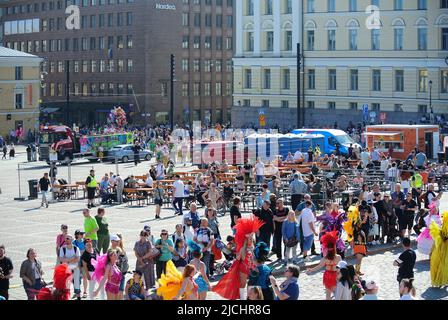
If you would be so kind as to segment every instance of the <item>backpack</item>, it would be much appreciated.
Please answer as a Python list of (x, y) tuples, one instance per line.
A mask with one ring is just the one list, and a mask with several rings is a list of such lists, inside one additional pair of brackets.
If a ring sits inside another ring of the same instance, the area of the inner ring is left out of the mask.
[[(73, 245), (74, 251), (76, 255), (77, 251), (78, 250), (80, 249), (76, 246), (74, 245)], [(62, 247), (63, 251), (64, 258), (66, 255), (66, 247)], [(62, 264), (62, 262), (59, 263)]]

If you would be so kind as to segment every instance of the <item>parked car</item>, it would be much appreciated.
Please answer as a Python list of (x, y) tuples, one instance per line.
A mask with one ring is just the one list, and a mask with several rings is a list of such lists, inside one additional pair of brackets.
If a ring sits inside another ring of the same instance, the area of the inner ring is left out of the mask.
[[(123, 162), (133, 161), (134, 160), (134, 156), (133, 145), (129, 144), (127, 145), (119, 145), (112, 148), (108, 153), (108, 158), (113, 162), (116, 160)], [(149, 161), (152, 157), (152, 153), (150, 150), (144, 149), (140, 151), (140, 160), (144, 160)]]

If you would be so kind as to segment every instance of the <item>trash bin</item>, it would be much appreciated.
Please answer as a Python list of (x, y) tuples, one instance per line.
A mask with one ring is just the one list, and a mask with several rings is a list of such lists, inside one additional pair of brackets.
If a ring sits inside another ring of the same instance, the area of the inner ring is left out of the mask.
[(32, 179), (34, 180), (28, 180), (29, 188), (29, 199), (37, 199), (38, 195), (37, 186), (38, 188), (38, 180)]
[(30, 162), (31, 162), (32, 159), (31, 154), (31, 148), (29, 147), (28, 146), (26, 150), (27, 156), (27, 161)]
[(440, 164), (444, 163), (445, 159), (445, 153), (443, 152), (438, 152), (438, 163)]

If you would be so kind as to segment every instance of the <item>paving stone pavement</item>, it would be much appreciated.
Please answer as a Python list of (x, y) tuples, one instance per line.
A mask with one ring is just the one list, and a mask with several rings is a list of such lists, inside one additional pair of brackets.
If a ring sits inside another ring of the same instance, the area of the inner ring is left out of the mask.
[[(6, 246), (6, 255), (13, 260), (14, 270), (10, 293), (11, 299), (16, 300), (26, 299), (19, 275), (20, 264), (25, 258), (26, 251), (31, 247), (37, 249), (38, 257), (42, 262), (46, 280), (50, 281), (56, 257), (55, 248), (55, 239), (61, 224), (65, 222), (69, 227), (69, 232), (74, 233), (75, 229), (82, 229), (83, 223), (82, 210), (85, 206), (85, 200), (53, 203), (49, 208), (40, 208), (40, 200), (14, 201), (13, 198), (18, 196), (18, 185), (17, 164), (26, 161), (26, 155), (18, 146), (18, 158), (11, 160), (0, 160), (0, 171), (2, 175), (0, 182), (0, 242)], [(163, 208), (161, 220), (154, 220), (154, 206), (139, 207), (124, 205), (118, 206), (105, 206), (111, 234), (119, 232), (123, 234), (126, 250), (130, 259), (130, 270), (136, 265), (132, 249), (141, 229), (147, 224), (151, 225), (154, 236), (158, 237), (162, 229), (172, 231), (181, 220), (172, 209)], [(371, 255), (364, 259), (362, 268), (366, 279), (373, 279), (380, 285), (379, 298), (384, 299), (398, 299), (398, 285), (396, 279), (397, 269), (392, 265), (394, 258), (401, 252), (399, 248), (379, 254)], [(424, 256), (418, 254), (416, 269), (416, 287), (420, 299), (448, 299), (448, 289), (436, 289), (430, 287), (429, 263)], [(322, 271), (309, 276), (302, 272), (299, 279), (300, 287), (300, 300), (321, 300), (325, 298), (322, 282)], [(90, 169), (94, 166), (98, 177), (109, 171), (117, 172), (117, 164), (103, 164), (79, 163), (71, 166), (71, 182), (84, 181)], [(21, 164), (21, 195), (28, 195), (27, 180), (40, 178), (49, 169), (46, 164), (40, 162), (32, 164)], [(120, 175), (125, 176), (132, 173), (138, 175), (146, 173), (149, 168), (149, 162), (144, 162), (135, 167), (133, 163), (118, 165)], [(220, 220), (222, 235), (230, 234), (230, 218), (228, 214)], [(68, 179), (68, 167), (59, 167), (58, 176)], [(442, 208), (448, 209), (448, 197), (446, 194), (442, 201)], [(222, 299), (215, 294), (210, 293), (208, 299)], [(179, 167), (178, 170), (189, 170), (193, 167)], [(312, 263), (317, 261), (319, 257), (315, 257)]]

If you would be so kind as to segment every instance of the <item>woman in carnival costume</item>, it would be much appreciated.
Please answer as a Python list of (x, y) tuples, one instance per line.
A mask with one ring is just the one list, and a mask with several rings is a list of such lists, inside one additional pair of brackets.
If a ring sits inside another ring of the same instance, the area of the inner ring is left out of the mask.
[(253, 261), (254, 235), (264, 223), (259, 219), (253, 215), (249, 218), (240, 218), (234, 227), (235, 231), (235, 240), (237, 257), (234, 261), (229, 271), (218, 283), (213, 289), (214, 292), (219, 294), (222, 297), (229, 300), (234, 300), (238, 299), (242, 300), (246, 300), (247, 296), (246, 291), (247, 282), (250, 272), (250, 270), (254, 268)]
[(438, 201), (433, 201), (429, 206), (429, 213), (424, 219), (426, 227), (424, 231), (420, 233), (417, 239), (417, 248), (419, 252), (430, 257), (434, 242), (434, 241), (430, 233), (430, 227), (433, 221), (439, 226), (441, 225), (441, 221), (439, 213), (438, 205)]
[(431, 254), (430, 259), (430, 267), (431, 281), (433, 286), (440, 287), (448, 285), (448, 211), (445, 211), (442, 216), (442, 226), (438, 225), (434, 220), (429, 228), (430, 230), (430, 234), (434, 240), (434, 247)]
[(356, 258), (356, 262), (355, 269), (357, 275), (363, 275), (360, 270), (361, 268), (362, 259), (366, 256), (367, 252), (366, 241), (366, 236), (362, 228), (362, 223), (360, 214), (357, 206), (350, 206), (348, 210), (347, 221), (343, 223), (343, 227), (347, 235), (347, 240), (350, 244), (353, 252)]
[(342, 259), (340, 255), (336, 254), (336, 245), (338, 238), (338, 231), (334, 231), (328, 232), (321, 238), (322, 247), (324, 252), (326, 252), (325, 256), (324, 256), (316, 267), (308, 269), (306, 274), (309, 274), (319, 270), (325, 266), (325, 271), (323, 275), (323, 283), (325, 287), (326, 293), (326, 300), (331, 300), (331, 294), (335, 291), (337, 284), (337, 271), (336, 267)]
[(53, 288), (42, 288), (39, 292), (37, 296), (37, 300), (70, 300), (70, 287), (72, 279), (73, 278), (71, 269), (65, 264), (61, 264), (54, 268), (53, 284)]
[[(190, 240), (188, 243), (189, 249), (193, 257), (189, 265), (189, 270), (185, 272), (185, 269), (183, 275), (179, 272), (170, 260), (167, 264), (167, 269), (166, 274), (162, 274), (157, 291), (158, 295), (163, 297), (164, 300), (170, 300), (177, 299), (182, 296), (187, 300), (205, 300), (210, 287), (210, 283), (206, 273), (206, 266), (201, 260), (203, 247), (196, 243)], [(195, 294), (197, 295), (197, 299), (192, 299)], [(194, 274), (193, 272), (190, 267), (194, 267)]]
[[(334, 231), (338, 231), (338, 238), (336, 244), (337, 253), (344, 259), (345, 255), (346, 246), (344, 242), (341, 237), (343, 229), (343, 225), (347, 220), (347, 213), (342, 210), (338, 210), (338, 204), (333, 204), (331, 212), (327, 211), (322, 215), (316, 218), (316, 220), (321, 222), (321, 231), (319, 236), (320, 240), (326, 233)], [(323, 256), (327, 255), (324, 251)]]
[(256, 286), (261, 288), (263, 294), (264, 300), (274, 300), (274, 293), (270, 279), (272, 269), (265, 265), (265, 262), (268, 261), (268, 256), (270, 251), (268, 245), (264, 242), (260, 242), (255, 245), (254, 251), (254, 264), (255, 268), (251, 270), (249, 277), (248, 286)]
[(104, 286), (107, 297), (107, 300), (119, 300), (119, 291), (121, 280), (123, 276), (117, 265), (118, 258), (118, 254), (116, 250), (109, 249), (107, 253), (98, 257), (96, 261), (92, 259), (92, 265), (96, 268), (92, 276), (92, 279), (97, 281), (99, 285), (97, 289), (94, 292), (94, 296), (97, 296), (102, 287)]

